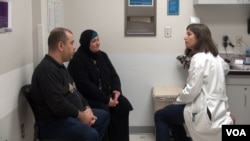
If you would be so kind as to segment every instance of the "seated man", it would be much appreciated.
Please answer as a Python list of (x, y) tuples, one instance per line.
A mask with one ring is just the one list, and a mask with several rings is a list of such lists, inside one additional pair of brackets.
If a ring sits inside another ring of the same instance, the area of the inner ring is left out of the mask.
[(39, 126), (39, 138), (49, 138), (70, 141), (101, 141), (104, 134), (109, 124), (109, 115), (106, 111), (98, 109), (92, 109), (89, 107), (87, 102), (77, 90), (74, 82), (70, 75), (66, 69), (63, 63), (70, 60), (75, 50), (73, 34), (70, 30), (63, 28), (54, 28), (51, 32), (48, 38), (48, 52), (40, 63), (36, 68), (33, 74), (32, 78), (31, 87), (32, 87), (31, 94), (31, 102), (34, 109), (34, 113), (36, 118), (37, 125)]

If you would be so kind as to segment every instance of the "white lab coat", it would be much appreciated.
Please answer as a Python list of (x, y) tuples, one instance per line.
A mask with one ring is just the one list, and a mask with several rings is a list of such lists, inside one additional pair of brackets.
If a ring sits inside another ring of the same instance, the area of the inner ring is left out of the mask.
[[(192, 57), (190, 65), (189, 72), (186, 85), (182, 91), (177, 98), (175, 104), (186, 104), (184, 111), (184, 115), (185, 123), (190, 135), (194, 141), (221, 141), (221, 129), (223, 124), (234, 124), (230, 116), (230, 112), (228, 110), (228, 99), (226, 95), (225, 76), (229, 70), (229, 66), (219, 55), (215, 57), (210, 53), (197, 53)], [(208, 115), (207, 108), (211, 114), (211, 121)]]

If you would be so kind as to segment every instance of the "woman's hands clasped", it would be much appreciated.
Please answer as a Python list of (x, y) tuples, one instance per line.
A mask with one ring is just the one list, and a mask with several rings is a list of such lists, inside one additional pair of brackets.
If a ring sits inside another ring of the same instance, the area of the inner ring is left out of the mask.
[(119, 105), (119, 103), (118, 99), (121, 94), (119, 91), (115, 90), (114, 90), (112, 94), (113, 94), (113, 97), (110, 98), (108, 105), (110, 107), (115, 107), (118, 103)]

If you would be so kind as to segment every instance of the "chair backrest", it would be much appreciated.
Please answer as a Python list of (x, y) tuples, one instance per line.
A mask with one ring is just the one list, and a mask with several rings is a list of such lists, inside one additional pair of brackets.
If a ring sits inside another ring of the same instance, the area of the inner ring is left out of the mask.
[[(23, 86), (20, 91), (22, 95), (26, 98), (26, 100), (31, 108), (34, 116), (35, 116), (34, 113), (34, 109), (32, 105), (31, 99), (30, 95), (31, 97), (31, 84), (27, 84)], [(39, 128), (37, 124), (35, 122), (34, 125), (34, 136), (33, 141), (59, 141), (61, 140), (51, 139), (42, 139), (38, 138)], [(36, 118), (35, 119), (36, 121)]]
[(21, 93), (26, 99), (28, 103), (32, 110), (32, 111), (34, 115), (34, 109), (31, 102), (31, 96), (30, 98), (31, 94), (31, 84), (27, 84), (23, 86), (20, 91)]
[(30, 104), (30, 100), (31, 90), (31, 84), (26, 84), (28, 85), (24, 85), (21, 89), (21, 92), (24, 97), (25, 97), (29, 104)]
[[(31, 92), (31, 84), (27, 84), (23, 86), (20, 91), (21, 93), (25, 98), (31, 108), (31, 109), (33, 113), (34, 116), (34, 111), (32, 106), (30, 98)], [(34, 123), (34, 136), (33, 141), (37, 141), (38, 139), (38, 125), (37, 127), (36, 123)]]

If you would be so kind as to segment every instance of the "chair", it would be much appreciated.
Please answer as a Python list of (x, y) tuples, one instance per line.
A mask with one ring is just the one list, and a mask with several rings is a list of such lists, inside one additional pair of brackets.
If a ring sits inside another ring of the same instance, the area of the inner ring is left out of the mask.
[[(32, 110), (33, 114), (34, 114), (34, 108), (33, 108), (30, 100), (31, 90), (31, 84), (27, 84), (23, 86), (20, 91), (21, 93), (25, 98)], [(35, 115), (34, 115), (35, 119), (34, 128), (34, 136), (33, 141), (58, 141), (60, 140), (50, 139), (40, 139), (38, 136), (39, 132), (39, 128), (37, 124), (36, 123), (36, 119)]]

